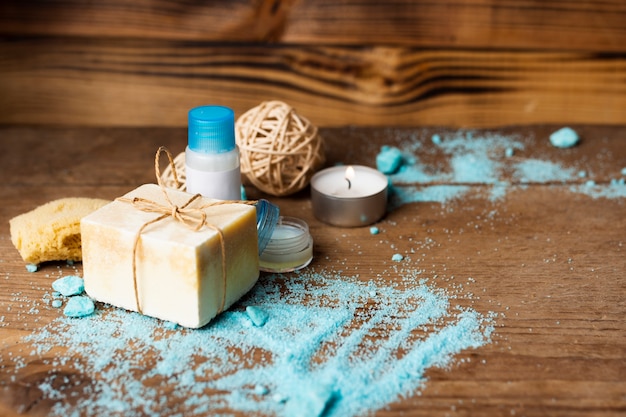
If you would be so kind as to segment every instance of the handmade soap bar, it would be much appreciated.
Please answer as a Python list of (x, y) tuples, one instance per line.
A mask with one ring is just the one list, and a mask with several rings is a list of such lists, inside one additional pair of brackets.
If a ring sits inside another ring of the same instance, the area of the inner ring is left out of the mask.
[[(149, 224), (162, 214), (142, 210), (129, 201), (136, 197), (167, 207), (168, 203), (161, 188), (154, 184), (145, 184), (81, 220), (84, 283), (86, 292), (94, 299), (151, 316), (174, 322), (186, 327), (197, 328), (206, 324), (222, 310), (227, 308), (253, 287), (259, 277), (259, 265), (257, 245), (256, 214), (254, 206), (239, 204), (222, 204), (202, 209), (206, 214), (206, 224), (196, 232), (168, 214), (162, 219)], [(182, 208), (193, 195), (168, 188), (168, 195), (174, 205)], [(206, 205), (215, 200), (199, 198), (187, 206), (192, 209)], [(222, 253), (220, 235), (217, 228), (223, 233), (226, 253)], [(226, 266), (226, 274), (221, 273), (223, 260)]]

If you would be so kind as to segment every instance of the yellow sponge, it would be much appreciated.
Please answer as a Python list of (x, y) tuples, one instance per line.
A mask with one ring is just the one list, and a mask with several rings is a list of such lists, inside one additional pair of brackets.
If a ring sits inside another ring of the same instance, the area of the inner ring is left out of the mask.
[(26, 263), (38, 264), (46, 261), (63, 260), (80, 261), (82, 257), (81, 246), (80, 219), (110, 202), (106, 200), (87, 198), (66, 198), (55, 200), (38, 207), (33, 210), (15, 217), (9, 221), (11, 240)]

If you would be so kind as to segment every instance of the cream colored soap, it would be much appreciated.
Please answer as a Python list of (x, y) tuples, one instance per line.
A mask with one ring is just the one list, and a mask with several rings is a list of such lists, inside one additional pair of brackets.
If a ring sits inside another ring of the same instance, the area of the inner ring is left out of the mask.
[[(259, 263), (257, 247), (256, 208), (242, 204), (227, 204), (206, 208), (207, 222), (220, 228), (224, 233), (226, 248), (226, 288), (223, 284), (221, 244), (218, 232), (207, 226), (196, 232), (169, 217), (147, 226), (141, 234), (134, 254), (133, 247), (139, 229), (146, 223), (158, 217), (158, 213), (145, 212), (126, 202), (116, 200), (82, 219), (81, 224), (83, 267), (85, 290), (94, 299), (130, 310), (139, 311), (135, 295), (133, 272), (133, 256), (135, 256), (138, 294), (143, 314), (174, 322), (186, 327), (197, 328), (206, 324), (218, 314), (225, 290), (224, 310), (229, 307), (253, 287), (259, 277)], [(127, 194), (122, 198), (140, 197), (167, 206), (162, 190), (156, 184), (146, 184)], [(167, 189), (173, 203), (180, 207), (191, 198), (191, 194), (175, 190)], [(208, 199), (198, 199), (189, 207), (198, 207), (213, 201)]]

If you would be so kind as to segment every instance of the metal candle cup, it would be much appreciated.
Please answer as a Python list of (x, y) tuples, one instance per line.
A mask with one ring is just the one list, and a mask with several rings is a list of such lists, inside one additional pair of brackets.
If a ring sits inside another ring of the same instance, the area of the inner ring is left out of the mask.
[(385, 175), (372, 168), (356, 165), (354, 166), (339, 166), (326, 169), (315, 174), (311, 180), (311, 197), (314, 216), (320, 220), (331, 225), (347, 227), (364, 226), (374, 223), (385, 215), (387, 202), (388, 181)]

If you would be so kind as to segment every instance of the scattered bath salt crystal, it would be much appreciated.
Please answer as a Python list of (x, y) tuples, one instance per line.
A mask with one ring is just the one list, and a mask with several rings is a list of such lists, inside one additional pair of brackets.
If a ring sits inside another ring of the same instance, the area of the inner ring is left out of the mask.
[(379, 152), (376, 157), (376, 163), (377, 169), (381, 172), (385, 174), (392, 174), (396, 172), (400, 167), (403, 159), (401, 150), (396, 147), (387, 146), (383, 146)]
[(622, 176), (626, 176), (626, 167), (625, 167), (621, 169), (621, 174)]
[[(476, 349), (490, 342), (495, 317), (490, 314), (483, 315), (469, 307), (457, 308), (443, 289), (429, 287), (417, 271), (405, 270), (400, 278), (403, 285), (378, 285), (375, 281), (364, 282), (357, 277), (307, 271), (287, 275), (264, 275), (241, 303), (219, 315), (211, 324), (200, 329), (165, 329), (162, 321), (120, 309), (108, 308), (79, 320), (61, 317), (24, 338), (38, 355), (62, 347), (66, 350), (54, 355), (64, 371), (77, 372), (97, 382), (94, 390), (81, 394), (81, 402), (69, 401), (72, 394), (53, 383), (54, 372), (40, 383), (44, 399), (56, 399), (52, 415), (158, 415), (165, 402), (173, 415), (216, 415), (227, 409), (242, 414), (289, 416), (307, 403), (312, 415), (351, 417), (368, 415), (402, 398), (418, 394), (427, 382), (425, 371), (435, 366), (451, 371), (455, 355), (467, 349)], [(253, 326), (242, 304), (260, 306), (272, 316), (262, 329)], [(255, 394), (256, 386), (265, 386), (272, 395)], [(378, 295), (375, 305), (365, 294), (375, 290)], [(155, 362), (148, 369), (144, 359), (148, 356)], [(176, 390), (170, 391), (172, 377), (176, 382)]]
[(588, 187), (594, 187), (596, 185), (595, 181), (591, 180), (589, 180), (585, 182), (585, 186)]
[(272, 398), (275, 403), (281, 404), (286, 402), (288, 398), (280, 394), (274, 394)]
[(95, 307), (93, 300), (86, 296), (75, 296), (68, 299), (64, 312), (65, 316), (75, 318), (85, 317), (90, 315), (94, 313)]
[(262, 395), (263, 396), (268, 394), (269, 393), (269, 389), (266, 386), (262, 385), (256, 385), (254, 389), (254, 393), (258, 395)]
[(39, 268), (38, 265), (34, 264), (26, 264), (26, 270), (31, 273), (37, 272)]
[(377, 235), (379, 232), (379, 228), (375, 226), (371, 226), (369, 230), (370, 230), (370, 234), (373, 235)]
[(565, 168), (553, 162), (549, 161), (534, 159), (528, 159), (515, 165), (515, 175), (522, 180), (526, 180), (526, 182), (544, 183), (557, 181), (564, 182), (574, 178), (574, 170)]
[(574, 185), (570, 187), (570, 191), (572, 192), (586, 195), (595, 199), (602, 198), (612, 199), (621, 198), (626, 198), (626, 186), (622, 183), (618, 183), (616, 184), (611, 184), (608, 186), (600, 186), (588, 185), (587, 183), (579, 185)]
[(579, 137), (577, 133), (572, 129), (568, 127), (564, 127), (552, 133), (549, 138), (551, 144), (556, 147), (561, 148), (567, 148), (572, 147), (578, 143)]
[[(320, 417), (331, 401), (339, 398), (333, 398), (335, 391), (334, 383), (321, 383), (317, 381), (303, 381), (303, 386), (296, 392), (296, 396), (290, 397), (285, 410), (286, 416), (301, 417)], [(337, 395), (339, 395), (339, 387), (337, 387)]]
[(64, 296), (70, 296), (82, 294), (84, 291), (84, 282), (83, 278), (73, 275), (69, 275), (55, 280), (52, 284), (52, 288)]
[(392, 261), (399, 262), (403, 260), (404, 258), (404, 256), (398, 253), (397, 253), (392, 256)]
[(510, 147), (507, 147), (505, 151), (505, 155), (508, 159), (509, 158), (513, 156), (514, 156), (514, 149)]
[(265, 325), (269, 317), (268, 313), (262, 309), (254, 306), (246, 306), (246, 312), (248, 316), (252, 322), (256, 327), (261, 327)]
[(580, 178), (585, 178), (587, 176), (587, 172), (583, 170), (582, 170), (578, 172), (577, 176)]
[(395, 187), (394, 192), (390, 200), (390, 205), (392, 209), (408, 203), (421, 202), (436, 202), (444, 204), (452, 200), (462, 197), (472, 189), (468, 186), (458, 185), (434, 185), (432, 186), (419, 187), (411, 186)]
[(374, 297), (376, 297), (377, 293), (375, 290), (371, 290), (370, 292), (369, 290), (369, 296), (373, 298)]
[(62, 305), (62, 301), (58, 299), (54, 299), (56, 300), (52, 300), (51, 305), (52, 307), (56, 308), (60, 308)]
[(170, 330), (174, 330), (178, 328), (179, 326), (177, 323), (169, 321), (164, 321), (163, 323), (163, 327)]
[(433, 134), (431, 138), (431, 140), (433, 144), (438, 145), (442, 143), (442, 140), (440, 135), (438, 134)]

